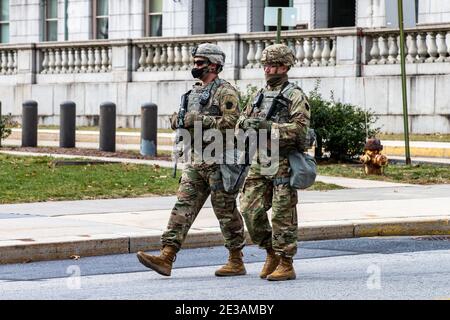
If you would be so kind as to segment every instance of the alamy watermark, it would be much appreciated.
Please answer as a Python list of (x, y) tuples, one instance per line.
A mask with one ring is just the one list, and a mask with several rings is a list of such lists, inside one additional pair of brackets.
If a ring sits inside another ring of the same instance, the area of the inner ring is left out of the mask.
[(369, 276), (366, 283), (368, 289), (371, 290), (380, 290), (382, 289), (381, 284), (381, 268), (379, 265), (375, 264), (371, 264), (367, 269), (366, 273), (370, 274), (369, 275)]
[(174, 147), (173, 157), (174, 161), (197, 164), (205, 163), (208, 164), (227, 164), (250, 165), (256, 158), (261, 167), (261, 175), (274, 175), (279, 167), (279, 129), (274, 129), (270, 131), (265, 129), (255, 130), (251, 128), (247, 130), (237, 129), (227, 129), (223, 131), (216, 129), (211, 129), (203, 130), (201, 121), (196, 121), (194, 124), (193, 136), (188, 129), (177, 129), (176, 143)]
[(66, 270), (66, 274), (70, 275), (69, 276), (66, 280), (66, 285), (69, 290), (80, 290), (81, 288), (81, 268), (77, 265), (70, 265)]

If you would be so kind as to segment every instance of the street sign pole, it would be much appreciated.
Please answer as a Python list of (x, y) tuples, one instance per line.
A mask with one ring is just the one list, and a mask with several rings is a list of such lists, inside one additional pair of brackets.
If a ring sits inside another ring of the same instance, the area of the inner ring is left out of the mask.
[(276, 43), (279, 44), (281, 43), (281, 35), (282, 17), (282, 8), (278, 8), (277, 28), (277, 38)]
[(406, 164), (411, 166), (411, 161), (409, 139), (409, 126), (408, 115), (407, 92), (406, 72), (405, 51), (405, 37), (404, 28), (403, 5), (403, 0), (398, 0), (399, 30), (400, 28), (400, 42), (401, 64), (402, 90), (403, 107), (404, 123), (404, 132), (405, 146)]

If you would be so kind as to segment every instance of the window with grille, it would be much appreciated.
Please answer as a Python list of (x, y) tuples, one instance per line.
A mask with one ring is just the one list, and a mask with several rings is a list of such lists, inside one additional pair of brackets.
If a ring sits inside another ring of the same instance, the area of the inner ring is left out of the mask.
[(44, 41), (57, 41), (58, 31), (58, 0), (44, 0)]
[(162, 17), (163, 1), (161, 0), (146, 0), (146, 30), (145, 35), (151, 37), (158, 36), (162, 36), (162, 23), (163, 15)]
[(329, 28), (342, 27), (348, 27), (356, 25), (356, 5), (355, 0), (330, 0), (328, 4), (329, 4), (329, 9), (328, 14), (329, 12), (328, 26)]
[(223, 33), (227, 32), (227, 0), (205, 0), (205, 34)]
[(93, 37), (96, 39), (108, 39), (109, 35), (109, 7), (108, 0), (93, 0)]
[(0, 43), (8, 43), (9, 41), (9, 0), (0, 0)]

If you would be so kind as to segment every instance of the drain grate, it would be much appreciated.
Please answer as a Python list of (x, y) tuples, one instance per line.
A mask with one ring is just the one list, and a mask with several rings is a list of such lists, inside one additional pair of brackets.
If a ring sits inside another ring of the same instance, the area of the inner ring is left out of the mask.
[(445, 235), (443, 236), (429, 236), (417, 237), (416, 240), (425, 241), (450, 241), (450, 235), (446, 236)]

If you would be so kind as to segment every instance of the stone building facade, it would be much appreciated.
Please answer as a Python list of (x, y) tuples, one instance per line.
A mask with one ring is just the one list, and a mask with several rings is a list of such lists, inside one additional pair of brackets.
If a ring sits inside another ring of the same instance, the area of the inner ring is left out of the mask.
[[(248, 84), (263, 84), (263, 73), (259, 61), (262, 48), (273, 42), (275, 34), (272, 29), (264, 26), (263, 18), (265, 6), (290, 6), (298, 9), (297, 26), (283, 32), (283, 41), (295, 50), (298, 61), (290, 76), (308, 92), (320, 79), (320, 90), (326, 98), (333, 91), (334, 98), (359, 105), (376, 112), (380, 118), (379, 123), (385, 132), (402, 132), (398, 30), (389, 28), (387, 12), (387, 0), (114, 0), (0, 0), (0, 97), (4, 113), (9, 112), (20, 118), (22, 102), (29, 99), (39, 101), (40, 123), (58, 124), (59, 104), (65, 100), (74, 100), (77, 104), (79, 124), (94, 124), (98, 118), (98, 105), (104, 101), (112, 101), (118, 104), (119, 125), (139, 127), (140, 105), (151, 100), (159, 105), (160, 127), (167, 127), (167, 115), (178, 109), (179, 97), (191, 84), (189, 51), (193, 45), (206, 41), (220, 44), (227, 54), (228, 60), (222, 76), (244, 91)], [(417, 133), (450, 132), (450, 96), (446, 88), (450, 80), (450, 0), (403, 0), (416, 5), (414, 20), (417, 26), (407, 31), (408, 79), (411, 131)]]

